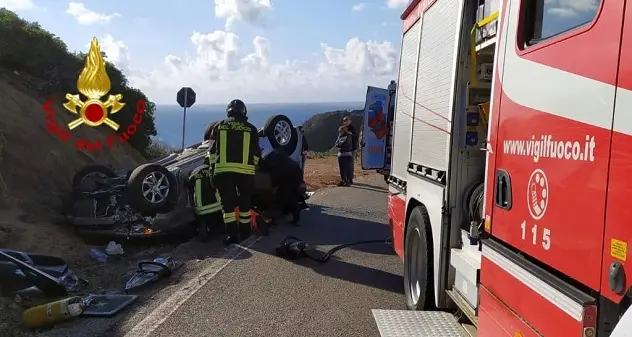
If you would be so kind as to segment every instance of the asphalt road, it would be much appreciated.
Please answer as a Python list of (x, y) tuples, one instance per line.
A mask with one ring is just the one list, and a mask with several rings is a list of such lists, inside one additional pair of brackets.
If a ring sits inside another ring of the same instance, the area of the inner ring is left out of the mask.
[(389, 245), (380, 243), (353, 247), (340, 251), (325, 265), (310, 260), (288, 261), (274, 256), (275, 247), (288, 235), (296, 236), (324, 250), (334, 245), (361, 240), (386, 239), (389, 235), (386, 219), (387, 195), (386, 186), (380, 176), (368, 176), (352, 187), (332, 188), (319, 191), (309, 200), (310, 210), (302, 212), (301, 227), (294, 227), (284, 223), (272, 228), (270, 236), (244, 243), (249, 249), (234, 248), (228, 252), (216, 243), (202, 249), (208, 257), (204, 258), (199, 245), (188, 249), (197, 250), (198, 260), (189, 261), (186, 272), (176, 281), (157, 292), (148, 295), (134, 308), (114, 319), (104, 320), (92, 319), (77, 327), (58, 332), (57, 336), (160, 337), (183, 336), (290, 336), (294, 337), (341, 336), (379, 336), (370, 309), (404, 309), (402, 270), (402, 264)]

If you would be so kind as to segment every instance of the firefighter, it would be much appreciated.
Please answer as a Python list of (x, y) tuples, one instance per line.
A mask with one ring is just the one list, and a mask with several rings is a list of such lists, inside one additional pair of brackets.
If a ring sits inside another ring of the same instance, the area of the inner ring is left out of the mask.
[(301, 210), (307, 208), (304, 198), (305, 191), (301, 189), (303, 182), (303, 175), (300, 164), (292, 159), (279, 149), (275, 149), (265, 156), (261, 164), (260, 171), (270, 173), (272, 184), (276, 188), (275, 197), (280, 204), (284, 215), (292, 213), (292, 217), (291, 224), (298, 226), (299, 224)]
[[(204, 160), (204, 164), (194, 169), (189, 176), (189, 181), (193, 195), (194, 208), (197, 220), (198, 228), (198, 233), (200, 241), (204, 242), (208, 241), (210, 234), (218, 225), (223, 223), (222, 214), (222, 209), (217, 191), (212, 182), (209, 159), (208, 155)], [(208, 125), (204, 133), (204, 141), (210, 140), (210, 132), (217, 123), (216, 121)]]
[[(251, 200), (254, 188), (254, 182), (255, 168), (258, 164), (261, 154), (258, 139), (257, 129), (247, 121), (247, 110), (245, 104), (240, 99), (236, 99), (227, 104), (227, 118), (219, 122), (211, 131), (210, 138), (213, 142), (209, 150), (209, 157), (214, 184), (219, 193), (223, 212), (223, 218), (227, 235), (224, 241), (225, 244), (237, 243), (247, 238), (250, 234), (251, 229), (250, 222), (250, 216)], [(235, 214), (237, 208), (238, 218)]]
[(208, 241), (211, 232), (219, 225), (223, 223), (222, 216), (222, 207), (217, 192), (212, 183), (210, 167), (207, 156), (204, 161), (204, 165), (199, 166), (191, 172), (189, 180), (192, 186), (193, 194), (194, 208), (197, 220), (198, 228), (198, 233), (200, 241), (204, 242)]

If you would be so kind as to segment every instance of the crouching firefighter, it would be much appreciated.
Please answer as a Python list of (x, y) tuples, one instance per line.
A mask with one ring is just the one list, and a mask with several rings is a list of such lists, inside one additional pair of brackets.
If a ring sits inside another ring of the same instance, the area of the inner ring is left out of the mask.
[(219, 193), (223, 212), (223, 218), (227, 235), (224, 241), (225, 244), (238, 243), (250, 236), (251, 232), (250, 217), (251, 201), (255, 183), (254, 177), (255, 173), (255, 168), (259, 161), (261, 155), (258, 140), (257, 129), (247, 121), (247, 110), (245, 104), (237, 99), (230, 102), (227, 107), (227, 118), (219, 122), (211, 131), (210, 138), (213, 143), (209, 150), (209, 156), (213, 178), (213, 182)]
[(198, 234), (200, 241), (205, 242), (210, 238), (210, 234), (220, 225), (223, 225), (222, 208), (217, 191), (213, 185), (209, 162), (207, 157), (202, 165), (198, 167), (191, 172), (189, 180), (193, 188), (193, 194), (194, 208), (197, 220), (198, 228)]
[[(223, 228), (222, 208), (217, 191), (212, 182), (212, 173), (210, 169), (210, 164), (208, 154), (204, 160), (203, 164), (192, 171), (189, 177), (189, 182), (193, 195), (194, 208), (197, 220), (198, 235), (201, 242), (206, 242), (210, 237), (211, 232), (218, 228)], [(204, 141), (209, 141), (211, 131), (216, 124), (215, 122), (208, 125), (204, 134)]]

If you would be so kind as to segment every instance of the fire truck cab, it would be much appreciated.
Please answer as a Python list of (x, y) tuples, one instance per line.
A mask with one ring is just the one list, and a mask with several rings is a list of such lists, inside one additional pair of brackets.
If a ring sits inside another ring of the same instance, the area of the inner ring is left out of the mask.
[(408, 311), (374, 310), (373, 314), (382, 336), (501, 336), (606, 337), (621, 333), (632, 337), (630, 310), (632, 263), (627, 263), (628, 244), (632, 239), (632, 206), (627, 203), (632, 185), (632, 5), (620, 0), (412, 0), (402, 14), (403, 32), (397, 88), (389, 185), (388, 214), (395, 252), (403, 259), (405, 298)]

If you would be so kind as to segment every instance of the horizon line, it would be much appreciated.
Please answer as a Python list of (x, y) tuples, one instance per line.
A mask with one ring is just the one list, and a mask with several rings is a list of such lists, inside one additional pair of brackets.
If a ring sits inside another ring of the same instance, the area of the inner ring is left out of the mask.
[[(364, 104), (364, 101), (342, 101), (338, 102), (294, 102), (272, 103), (264, 103), (260, 102), (252, 103), (248, 103), (248, 105), (281, 105), (304, 104), (354, 104), (359, 103)], [(154, 103), (158, 106), (175, 106), (180, 107), (178, 103), (172, 104), (174, 103)], [(204, 105), (217, 105), (222, 106), (226, 104), (220, 103), (201, 103), (196, 106)]]

